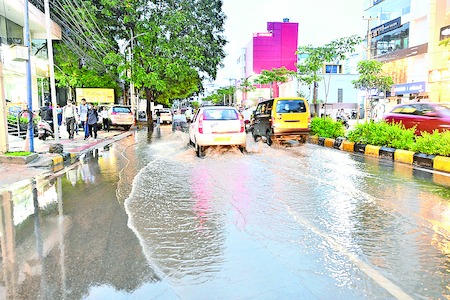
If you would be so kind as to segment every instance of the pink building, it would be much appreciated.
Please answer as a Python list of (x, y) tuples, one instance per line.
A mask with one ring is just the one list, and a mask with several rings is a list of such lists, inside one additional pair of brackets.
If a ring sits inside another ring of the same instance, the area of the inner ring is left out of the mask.
[(247, 78), (255, 74), (259, 74), (263, 70), (270, 70), (273, 68), (279, 68), (283, 66), (292, 71), (296, 71), (297, 56), (295, 53), (298, 47), (298, 23), (291, 23), (287, 18), (282, 22), (267, 22), (267, 32), (263, 33), (255, 33), (252, 40), (246, 48), (245, 73), (245, 77)]
[[(283, 22), (267, 22), (267, 32), (261, 33), (254, 33), (251, 41), (241, 54), (239, 61), (241, 65), (241, 78), (248, 78), (260, 74), (262, 70), (270, 70), (274, 68), (286, 67), (288, 70), (297, 71), (296, 65), (297, 61), (297, 57), (296, 52), (298, 48), (298, 23), (291, 23), (288, 19), (284, 19)], [(274, 83), (273, 90), (273, 96), (278, 97), (278, 86)], [(245, 92), (242, 96), (243, 100), (247, 99), (247, 95)], [(261, 88), (267, 88), (270, 86), (258, 86)]]

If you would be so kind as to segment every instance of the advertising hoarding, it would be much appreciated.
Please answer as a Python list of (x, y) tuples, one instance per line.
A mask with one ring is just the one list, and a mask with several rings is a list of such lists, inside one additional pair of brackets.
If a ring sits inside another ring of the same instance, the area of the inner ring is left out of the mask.
[(87, 102), (90, 102), (100, 104), (104, 104), (108, 103), (110, 104), (114, 104), (114, 89), (100, 88), (76, 88), (76, 100), (77, 104), (81, 103), (81, 99), (85, 98)]

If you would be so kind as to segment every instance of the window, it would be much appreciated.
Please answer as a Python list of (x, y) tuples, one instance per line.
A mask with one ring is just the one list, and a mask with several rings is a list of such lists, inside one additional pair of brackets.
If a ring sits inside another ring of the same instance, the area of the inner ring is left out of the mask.
[(238, 120), (239, 118), (238, 114), (237, 114), (236, 110), (232, 109), (213, 109), (209, 110), (205, 110), (204, 113), (204, 120)]
[(127, 107), (113, 107), (112, 111), (115, 113), (131, 113), (131, 109)]
[(343, 90), (342, 88), (338, 88), (338, 101), (336, 102), (340, 103), (343, 103)]
[(305, 104), (303, 100), (281, 100), (277, 102), (276, 111), (278, 113), (295, 113), (306, 112), (306, 108)]
[(325, 68), (325, 73), (330, 74), (336, 74), (340, 73), (339, 70), (339, 65), (326, 65)]

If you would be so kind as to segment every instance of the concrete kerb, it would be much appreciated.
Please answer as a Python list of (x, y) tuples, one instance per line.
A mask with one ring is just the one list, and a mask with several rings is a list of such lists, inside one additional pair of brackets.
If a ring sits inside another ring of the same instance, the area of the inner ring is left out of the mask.
[(351, 142), (340, 137), (336, 139), (331, 139), (314, 136), (309, 137), (309, 143), (325, 147), (335, 148), (343, 151), (352, 152), (363, 154), (368, 156), (377, 157), (406, 164), (428, 169), (450, 173), (450, 157), (431, 155), (424, 154), (406, 150), (384, 147), (362, 144)]
[(61, 167), (61, 168), (65, 165), (69, 165), (74, 163), (78, 161), (81, 156), (95, 149), (102, 148), (126, 137), (130, 136), (133, 133), (129, 131), (112, 137), (94, 144), (86, 145), (82, 147), (70, 150), (61, 154), (52, 153), (47, 154), (48, 158), (49, 156), (48, 166), (52, 168), (56, 168)]

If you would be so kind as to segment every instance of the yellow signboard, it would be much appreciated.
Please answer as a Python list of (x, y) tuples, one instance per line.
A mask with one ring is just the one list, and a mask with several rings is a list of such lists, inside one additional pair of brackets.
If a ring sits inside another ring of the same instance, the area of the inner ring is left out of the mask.
[(109, 103), (114, 104), (114, 89), (96, 88), (76, 88), (76, 100), (77, 104), (81, 104), (81, 99), (85, 98), (88, 103), (90, 102), (98, 104)]

